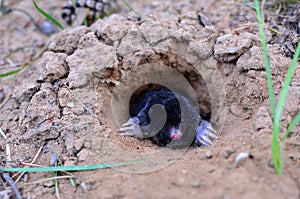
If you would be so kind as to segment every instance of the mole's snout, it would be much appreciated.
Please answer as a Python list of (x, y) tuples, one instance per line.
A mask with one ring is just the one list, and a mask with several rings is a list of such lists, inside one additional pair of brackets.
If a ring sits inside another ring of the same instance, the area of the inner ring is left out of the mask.
[(181, 139), (182, 135), (181, 131), (179, 129), (173, 128), (172, 127), (171, 132), (170, 134), (172, 139), (175, 140)]

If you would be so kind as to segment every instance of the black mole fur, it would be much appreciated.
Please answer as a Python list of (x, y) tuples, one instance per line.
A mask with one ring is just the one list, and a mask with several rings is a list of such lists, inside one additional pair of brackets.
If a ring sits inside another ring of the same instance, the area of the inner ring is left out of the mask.
[[(153, 143), (161, 146), (165, 146), (169, 144), (172, 140), (171, 135), (171, 128), (178, 128), (180, 124), (181, 120), (181, 112), (179, 100), (177, 99), (176, 95), (178, 96), (180, 94), (175, 94), (170, 90), (166, 88), (161, 88), (156, 90), (146, 90), (141, 93), (133, 102), (130, 109), (130, 113), (131, 117), (138, 117), (140, 122), (139, 126), (147, 126), (150, 122), (149, 111), (151, 107), (156, 104), (162, 105), (165, 109), (167, 117), (165, 124), (161, 131), (152, 137), (150, 137)], [(193, 114), (194, 118), (199, 116), (189, 103), (187, 106), (191, 113), (189, 114)], [(184, 100), (185, 103), (188, 103), (188, 100)]]

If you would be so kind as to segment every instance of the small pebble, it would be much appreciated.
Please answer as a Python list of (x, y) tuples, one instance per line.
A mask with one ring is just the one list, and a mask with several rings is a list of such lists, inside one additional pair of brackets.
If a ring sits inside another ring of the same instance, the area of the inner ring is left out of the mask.
[(271, 168), (275, 168), (274, 165), (274, 163), (272, 159), (271, 158), (268, 162), (268, 166)]
[(205, 155), (205, 156), (207, 159), (211, 159), (212, 158), (212, 154), (211, 151), (207, 151)]
[(222, 35), (219, 37), (217, 39), (218, 42), (225, 40), (228, 38), (232, 37), (234, 35), (230, 34), (224, 34), (226, 35)]
[(184, 184), (184, 179), (182, 178), (180, 178), (176, 181), (171, 183), (174, 185), (178, 187), (182, 187)]
[(72, 102), (68, 102), (67, 105), (69, 108), (73, 108), (74, 107), (74, 103)]
[(28, 173), (25, 173), (23, 179), (24, 184), (25, 183), (28, 182)]
[(69, 159), (64, 162), (64, 166), (75, 166), (77, 162), (77, 160), (73, 158)]
[(85, 182), (81, 182), (83, 183), (80, 183), (80, 185), (85, 193), (88, 193), (87, 184)]
[(88, 140), (84, 142), (84, 147), (88, 149), (91, 149), (92, 145), (92, 141)]
[(43, 183), (44, 188), (45, 187), (50, 188), (54, 186), (54, 181), (52, 180), (50, 180)]
[(228, 159), (234, 152), (235, 154), (235, 150), (232, 148), (228, 146), (229, 147), (226, 147), (222, 153), (222, 156), (226, 159)]
[(187, 172), (187, 170), (182, 170), (181, 172), (184, 174), (188, 173)]
[(48, 153), (50, 150), (48, 146), (44, 146), (42, 149), (42, 153)]
[(252, 156), (249, 152), (242, 152), (238, 154), (235, 159), (234, 163), (236, 167), (237, 167), (243, 163), (245, 159), (252, 158), (253, 158), (253, 154)]
[(229, 110), (230, 110), (231, 113), (236, 116), (241, 116), (242, 114), (242, 110), (239, 106), (238, 108), (238, 105), (234, 103), (234, 104), (231, 105)]
[(31, 160), (32, 156), (28, 155), (26, 155), (25, 158), (26, 162), (27, 161)]
[(217, 168), (211, 167), (208, 171), (208, 173), (213, 173), (216, 169)]
[(89, 151), (86, 149), (82, 149), (77, 155), (79, 163), (80, 162), (82, 162), (86, 160), (89, 156)]
[(78, 151), (83, 147), (83, 141), (80, 139), (75, 139), (74, 144), (75, 149)]
[(273, 125), (271, 116), (267, 107), (263, 106), (262, 105), (257, 111), (254, 118), (254, 129), (255, 131), (259, 131), (265, 129), (272, 129), (272, 127)]
[(75, 140), (74, 135), (68, 133), (66, 136), (65, 141), (66, 148), (71, 155), (74, 151), (73, 148), (74, 150), (74, 144)]
[(259, 179), (257, 176), (253, 176), (252, 179), (254, 182), (258, 182), (258, 178)]
[(209, 18), (209, 17), (202, 13), (198, 13), (198, 18), (199, 24), (203, 26), (204, 27), (212, 25), (212, 23)]
[(197, 188), (201, 187), (201, 185), (199, 181), (195, 181), (191, 183), (192, 187)]
[(42, 40), (35, 40), (34, 42), (34, 46), (37, 47), (41, 47), (45, 46), (45, 42)]
[(50, 166), (54, 166), (58, 163), (59, 159), (58, 155), (56, 153), (52, 152), (51, 153)]
[(44, 34), (49, 35), (50, 35), (57, 32), (58, 30), (56, 26), (51, 22), (48, 20), (43, 21), (40, 25), (40, 29)]

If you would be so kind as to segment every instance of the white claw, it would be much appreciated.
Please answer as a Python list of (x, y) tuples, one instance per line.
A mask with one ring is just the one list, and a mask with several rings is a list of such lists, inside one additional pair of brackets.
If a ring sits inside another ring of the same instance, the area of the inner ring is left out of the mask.
[(139, 122), (138, 118), (134, 117), (132, 118), (130, 118), (127, 122), (122, 125), (122, 127), (130, 126), (138, 124)]
[(121, 133), (118, 135), (123, 136), (131, 136), (129, 134), (125, 133)]
[(218, 133), (216, 131), (209, 122), (205, 121), (202, 121), (201, 125), (204, 126), (202, 127), (214, 133)]
[(199, 142), (201, 143), (201, 145), (209, 147), (210, 146), (212, 146), (208, 144), (203, 141)]
[(213, 144), (213, 142), (206, 136), (202, 136), (201, 138), (205, 143), (206, 144), (209, 146)]
[(199, 140), (201, 141), (199, 141), (201, 145), (207, 146), (211, 146), (211, 144), (209, 144), (202, 139)]
[(197, 136), (196, 138), (198, 143), (199, 143), (205, 146), (211, 146), (213, 143), (212, 139), (213, 140), (214, 140), (218, 138), (216, 134), (217, 132), (208, 121), (202, 120), (200, 124), (197, 129)]
[(134, 125), (135, 124), (131, 122), (133, 121), (129, 121), (125, 123), (121, 126), (124, 127), (126, 127)]
[(213, 129), (211, 125), (207, 127), (207, 129), (214, 133), (216, 133), (218, 132), (214, 129)]
[(134, 126), (133, 125), (129, 126), (127, 124), (127, 126), (120, 128), (119, 131), (123, 132), (130, 131), (134, 130)]
[(122, 123), (122, 127), (124, 127), (132, 125), (133, 124), (131, 124), (128, 122), (123, 124)]
[(206, 132), (206, 135), (214, 139), (217, 139), (218, 138), (216, 134), (215, 136), (215, 134), (210, 132)]

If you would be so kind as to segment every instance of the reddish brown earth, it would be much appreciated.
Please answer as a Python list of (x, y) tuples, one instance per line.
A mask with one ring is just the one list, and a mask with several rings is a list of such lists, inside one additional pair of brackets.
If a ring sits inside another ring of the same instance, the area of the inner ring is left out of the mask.
[[(45, 36), (32, 25), (29, 19), (18, 13), (14, 12), (0, 18), (0, 31), (2, 36), (0, 42), (0, 73), (8, 72), (28, 62), (43, 50), (42, 46), (51, 43), (45, 53), (28, 67), (16, 75), (0, 79), (0, 94), (4, 94), (4, 98), (0, 97), (0, 126), (9, 139), (0, 138), (0, 162), (2, 167), (22, 167), (21, 162), (31, 162), (38, 150), (43, 146), (43, 151), (34, 164), (49, 166), (54, 152), (58, 154), (65, 165), (83, 165), (107, 162), (115, 162), (145, 158), (149, 158), (141, 163), (110, 169), (80, 172), (74, 172), (77, 188), (72, 187), (68, 180), (59, 180), (60, 198), (263, 198), (300, 198), (300, 125), (296, 127), (284, 146), (284, 169), (281, 178), (276, 175), (271, 158), (272, 126), (261, 45), (254, 11), (242, 3), (236, 4), (232, 1), (186, 1), (178, 0), (161, 3), (157, 1), (129, 1), (131, 5), (149, 18), (154, 24), (141, 22), (120, 3), (120, 9), (117, 14), (96, 22), (90, 27), (72, 27), (51, 36)], [(153, 81), (184, 90), (190, 94), (194, 91), (201, 108), (211, 116), (211, 122), (219, 134), (219, 138), (212, 147), (191, 148), (185, 151), (167, 149), (153, 145), (150, 141), (118, 137), (118, 127), (128, 119), (128, 102), (135, 88), (145, 81)], [(284, 81), (284, 77), (291, 61), (292, 50), (285, 47), (294, 45), (297, 32), (292, 26), (288, 26), (290, 18), (278, 19), (279, 14), (266, 3), (264, 13), (268, 18), (265, 23), (272, 67), (272, 76), (277, 100)], [(54, 182), (50, 181), (24, 186), (23, 182), (31, 182), (52, 177), (52, 173), (31, 173), (26, 175), (17, 183), (24, 198), (55, 198)], [(282, 132), (300, 109), (300, 66), (298, 62), (289, 91), (282, 119)], [(40, 1), (39, 5), (58, 19), (64, 2), (49, 1), (45, 6)], [(11, 2), (10, 6), (21, 8), (31, 13), (36, 20), (40, 17), (30, 1), (21, 3)], [(235, 164), (236, 157), (243, 152), (249, 152), (251, 156)], [(197, 15), (200, 11), (207, 21), (207, 27), (200, 26)], [(8, 59), (4, 59), (11, 51), (27, 45), (32, 46), (10, 55)], [(283, 34), (279, 35), (267, 28), (275, 24)], [(1, 181), (0, 193), (5, 199), (7, 189)], [(7, 155), (5, 143), (10, 145), (11, 157)], [(297, 13), (297, 7), (289, 7), (288, 12)]]

